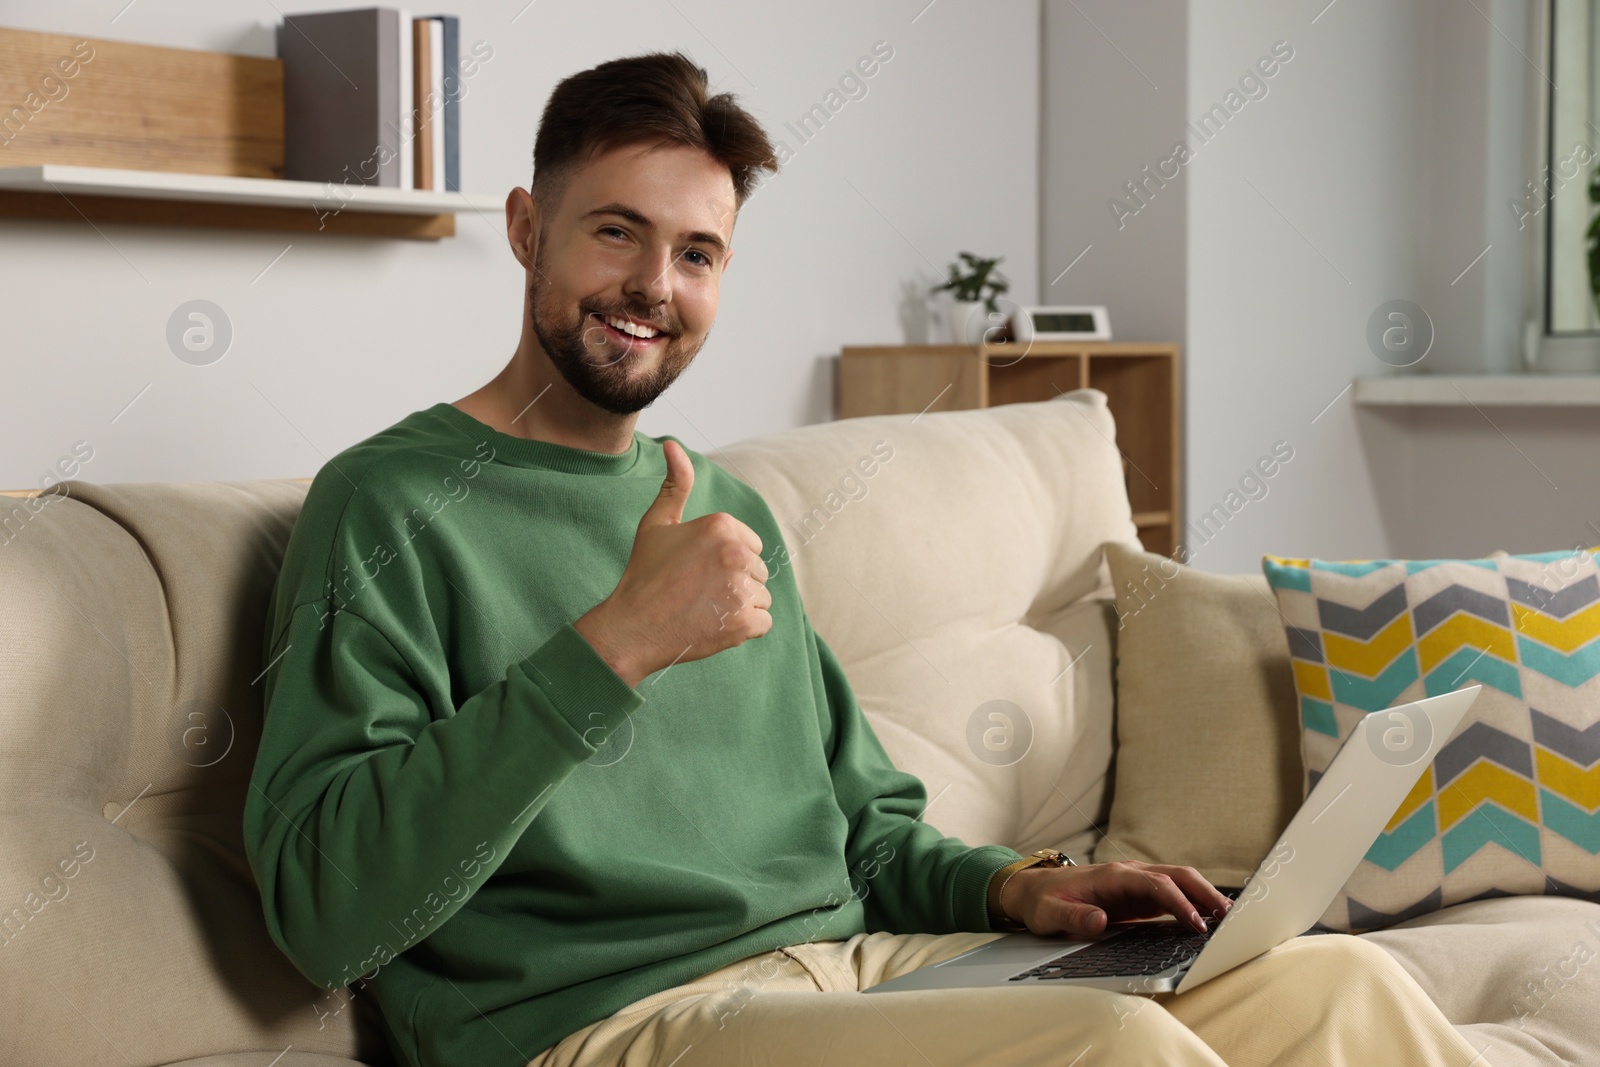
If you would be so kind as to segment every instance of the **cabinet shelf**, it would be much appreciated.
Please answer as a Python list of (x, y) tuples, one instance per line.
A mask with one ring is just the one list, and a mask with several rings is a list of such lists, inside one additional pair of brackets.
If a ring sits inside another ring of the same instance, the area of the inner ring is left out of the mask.
[(858, 346), (842, 348), (839, 376), (838, 417), (985, 408), (1002, 404), (1041, 401), (1078, 388), (1095, 388), (1105, 393), (1116, 425), (1117, 446), (1122, 453), (1126, 487), (1140, 541), (1151, 551), (1169, 555), (1177, 551), (1181, 520), (1178, 346), (1123, 342), (1014, 342), (977, 345)]

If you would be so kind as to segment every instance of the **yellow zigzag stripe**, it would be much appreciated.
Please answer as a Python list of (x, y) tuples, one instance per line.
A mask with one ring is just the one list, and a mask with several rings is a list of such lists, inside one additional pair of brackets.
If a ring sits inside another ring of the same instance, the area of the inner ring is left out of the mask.
[(1469, 770), (1456, 778), (1439, 796), (1439, 823), (1441, 831), (1446, 830), (1472, 811), (1484, 800), (1491, 800), (1534, 823), (1539, 822), (1535, 784), (1497, 765), (1481, 760)]
[(1539, 783), (1568, 799), (1580, 807), (1591, 812), (1600, 806), (1600, 762), (1586, 771), (1553, 752), (1541, 747), (1535, 747), (1537, 774)]
[(1366, 677), (1375, 677), (1414, 641), (1409, 613), (1401, 615), (1369, 642), (1365, 642), (1325, 631), (1323, 635), (1324, 651), (1329, 666), (1356, 673)]
[(1573, 651), (1600, 636), (1600, 603), (1596, 603), (1563, 621), (1552, 618), (1522, 604), (1513, 604), (1514, 624), (1518, 632), (1570, 655)]
[(1429, 763), (1421, 777), (1410, 792), (1404, 799), (1392, 818), (1384, 829), (1385, 833), (1391, 832), (1432, 797), (1434, 789), (1433, 767)]
[(1322, 666), (1295, 659), (1292, 663), (1296, 680), (1296, 688), (1300, 695), (1326, 701), (1332, 701), (1331, 687), (1327, 670)]
[(1437, 627), (1418, 642), (1418, 652), (1422, 673), (1428, 673), (1461, 647), (1466, 646), (1485, 651), (1511, 663), (1517, 663), (1516, 650), (1512, 634), (1504, 628), (1477, 617), (1458, 613), (1445, 623)]

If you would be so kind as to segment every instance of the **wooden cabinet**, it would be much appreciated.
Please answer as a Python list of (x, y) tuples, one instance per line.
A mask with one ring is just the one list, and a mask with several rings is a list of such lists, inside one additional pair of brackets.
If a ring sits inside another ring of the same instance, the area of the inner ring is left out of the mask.
[(1171, 556), (1181, 539), (1180, 385), (1178, 348), (1175, 344), (1034, 342), (974, 345), (850, 346), (842, 348), (838, 384), (838, 417), (982, 408), (1000, 404), (1039, 401), (1079, 388), (1094, 388), (1106, 393), (1115, 422), (1128, 494), (1141, 541), (1148, 550)]

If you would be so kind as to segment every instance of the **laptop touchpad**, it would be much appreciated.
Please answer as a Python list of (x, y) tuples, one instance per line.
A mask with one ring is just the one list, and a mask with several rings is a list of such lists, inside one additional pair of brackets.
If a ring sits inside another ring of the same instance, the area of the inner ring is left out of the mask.
[(1090, 942), (1017, 935), (1010, 938), (1003, 938), (962, 955), (933, 965), (937, 967), (989, 966), (1003, 965), (1021, 967), (1034, 963), (1049, 953), (1061, 954), (1076, 946), (1082, 946)]

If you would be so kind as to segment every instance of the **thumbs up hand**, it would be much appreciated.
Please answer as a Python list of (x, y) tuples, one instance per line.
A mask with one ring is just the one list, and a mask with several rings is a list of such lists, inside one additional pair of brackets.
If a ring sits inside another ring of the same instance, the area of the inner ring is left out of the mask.
[(615, 590), (573, 625), (631, 688), (647, 675), (676, 663), (704, 659), (771, 630), (771, 595), (764, 585), (770, 573), (761, 557), (762, 541), (749, 526), (726, 512), (716, 512), (685, 522), (681, 518), (695, 478), (687, 453), (673, 440), (663, 442), (668, 471), (659, 494), (640, 520), (628, 562)]

